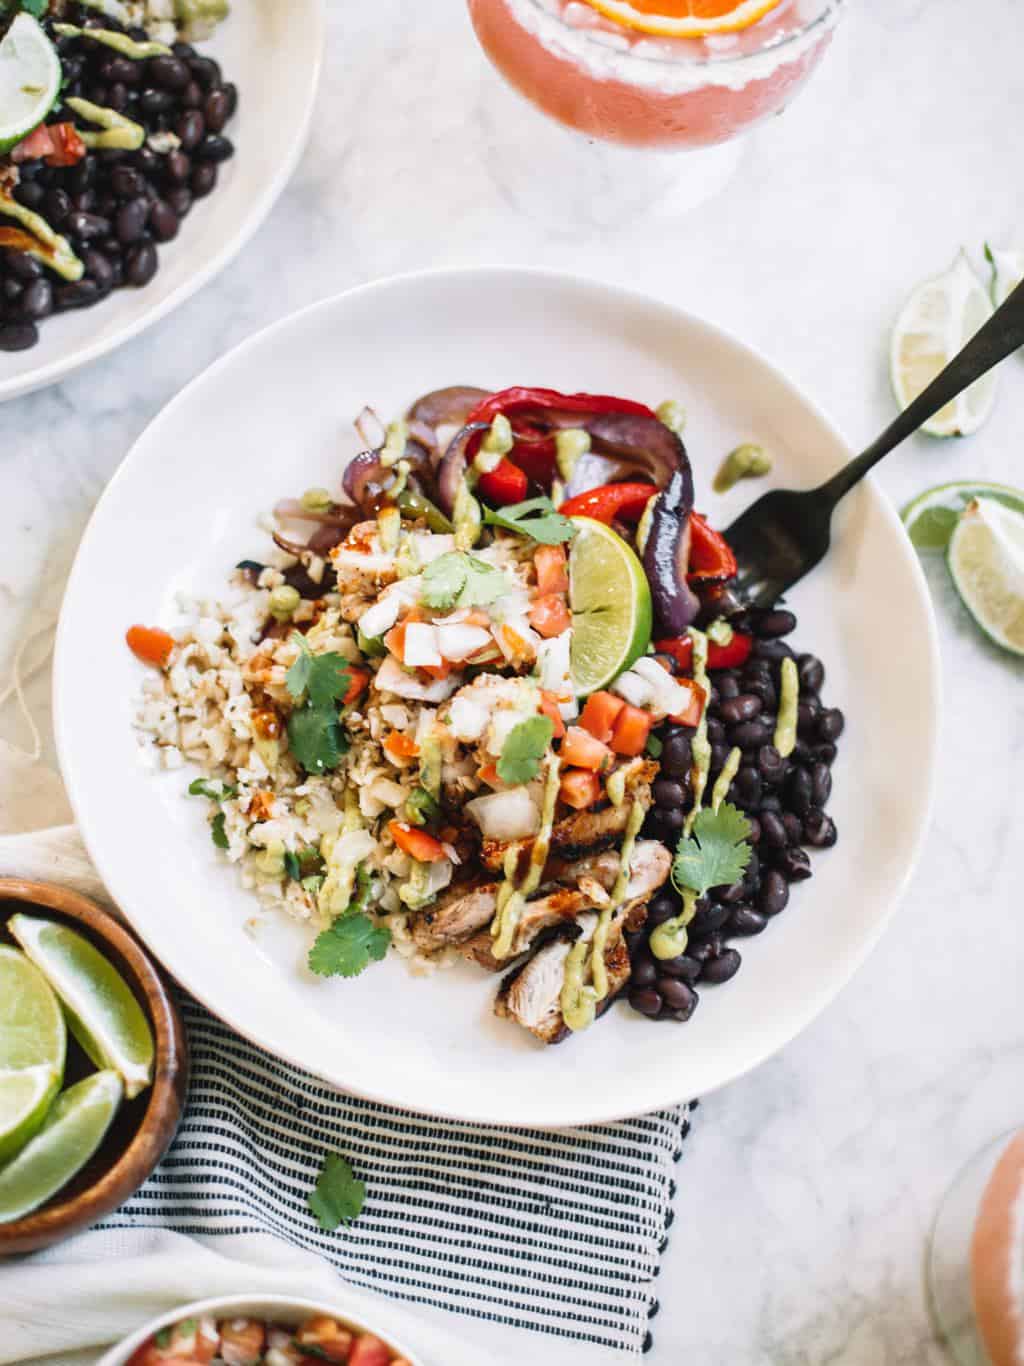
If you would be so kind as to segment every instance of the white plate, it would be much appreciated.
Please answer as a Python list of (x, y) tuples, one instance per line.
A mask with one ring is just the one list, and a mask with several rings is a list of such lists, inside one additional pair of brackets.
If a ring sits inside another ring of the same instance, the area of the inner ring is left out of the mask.
[(18, 353), (0, 353), (0, 402), (56, 382), (76, 369), (108, 353), (171, 312), (216, 275), (241, 250), (262, 223), (289, 180), (303, 150), (314, 104), (325, 41), (324, 0), (237, 0), (229, 18), (199, 50), (215, 57), (239, 90), (239, 109), (226, 131), (236, 146), (236, 156), (221, 167), (218, 187), (210, 197), (196, 202), (175, 241), (159, 247), (160, 269), (150, 284), (141, 290), (122, 288), (94, 307), (48, 318), (40, 326), (40, 342), (32, 349)]
[(551, 1050), (490, 1013), (496, 980), (466, 965), (417, 980), (394, 955), (353, 982), (315, 980), (301, 966), (306, 939), (279, 922), (252, 938), (242, 928), (254, 905), (213, 849), (202, 804), (184, 796), (189, 774), (141, 774), (130, 723), (143, 672), (122, 643), (133, 621), (172, 623), (177, 590), (216, 594), (230, 566), (269, 544), (254, 520), (280, 497), (313, 485), (337, 485), (342, 464), (358, 447), (349, 423), (366, 401), (392, 415), (423, 391), (455, 382), (497, 387), (523, 383), (620, 393), (652, 402), (678, 395), (691, 413), (687, 436), (702, 507), (721, 525), (763, 486), (744, 484), (725, 501), (710, 495), (710, 480), (724, 450), (755, 436), (776, 452), (778, 483), (804, 486), (834, 471), (849, 451), (825, 418), (771, 366), (733, 338), (673, 307), (595, 283), (529, 270), (474, 269), (409, 276), (367, 286), (299, 313), (250, 340), (190, 385), (145, 432), (104, 494), (83, 539), (64, 603), (56, 655), (55, 716), (63, 772), (87, 846), (114, 897), (153, 951), (186, 987), (245, 1036), (345, 1089), (401, 1106), (479, 1121), (560, 1127), (633, 1114), (703, 1093), (752, 1068), (804, 1028), (841, 988), (878, 938), (907, 881), (925, 831), (932, 787), (938, 704), (938, 663), (931, 609), (919, 567), (894, 513), (873, 487), (860, 489), (838, 520), (838, 544), (826, 563), (793, 594), (799, 647), (820, 654), (828, 666), (827, 700), (847, 713), (832, 806), (841, 836), (836, 850), (815, 856), (815, 880), (795, 888), (790, 907), (761, 937), (741, 944), (744, 968), (729, 986), (706, 991), (689, 1025), (653, 1025), (620, 1005), (589, 1032)]

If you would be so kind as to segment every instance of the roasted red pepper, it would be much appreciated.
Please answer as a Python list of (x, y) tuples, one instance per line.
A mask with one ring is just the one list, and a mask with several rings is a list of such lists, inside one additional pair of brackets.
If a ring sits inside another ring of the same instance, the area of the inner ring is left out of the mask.
[[(748, 634), (734, 630), (732, 639), (728, 645), (720, 645), (710, 640), (708, 646), (708, 669), (722, 669), (739, 667), (749, 658), (752, 648), (752, 637)], [(686, 673), (692, 668), (692, 639), (688, 636), (654, 641), (655, 652), (671, 655)]]
[(638, 522), (650, 499), (659, 491), (653, 484), (641, 482), (626, 482), (600, 486), (569, 499), (560, 506), (559, 511), (566, 516), (586, 516), (609, 525), (617, 519), (632, 523)]
[(731, 579), (737, 574), (737, 564), (734, 554), (723, 536), (711, 528), (702, 516), (694, 512), (690, 514), (691, 536), (688, 578), (691, 582), (695, 580), (717, 581)]
[(498, 466), (492, 471), (480, 476), (477, 487), (488, 503), (498, 506), (508, 506), (525, 500), (528, 493), (528, 479), (526, 473), (507, 458), (503, 458)]

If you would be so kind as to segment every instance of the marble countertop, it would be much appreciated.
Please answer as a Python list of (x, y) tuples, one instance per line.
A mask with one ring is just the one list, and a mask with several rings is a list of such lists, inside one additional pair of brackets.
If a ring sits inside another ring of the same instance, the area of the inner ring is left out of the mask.
[[(860, 0), (850, 12), (817, 79), (786, 115), (751, 138), (739, 173), (718, 197), (686, 216), (638, 215), (607, 226), (529, 203), (493, 177), (494, 141), (515, 131), (472, 35), (461, 0), (418, 6), (382, 0), (372, 5), (330, 5), (330, 47), (314, 136), (292, 185), (260, 233), (223, 277), (141, 339), (53, 389), (0, 407), (0, 501), (7, 510), (0, 546), (0, 661), (39, 614), (55, 606), (80, 533), (101, 490), (140, 431), (184, 382), (248, 334), (297, 307), (378, 275), (430, 266), (496, 262), (546, 264), (646, 289), (717, 321), (762, 349), (823, 405), (855, 443), (870, 440), (892, 416), (885, 349), (893, 315), (914, 282), (945, 267), (962, 243), (979, 259), (983, 241), (1024, 246), (1017, 134), (1024, 107), (1017, 0), (986, 0), (983, 26), (955, 0)], [(1018, 788), (1024, 745), (1021, 666), (989, 649), (956, 605), (940, 564), (932, 569), (946, 681), (938, 802), (924, 858), (892, 929), (846, 991), (797, 1041), (751, 1076), (704, 1100), (681, 1171), (677, 1218), (662, 1274), (653, 1366), (678, 1362), (872, 1366), (944, 1361), (926, 1314), (921, 1263), (930, 1221), (954, 1170), (990, 1136), (1021, 1121), (1024, 1018), (1019, 1008), (1021, 971)], [(981, 434), (965, 442), (913, 441), (880, 475), (894, 503), (941, 480), (978, 475), (1020, 483), (1024, 362), (1007, 363), (998, 410)], [(48, 722), (45, 675), (34, 681), (32, 698)], [(899, 688), (899, 660), (878, 659)], [(0, 732), (12, 739), (17, 723), (6, 714)]]

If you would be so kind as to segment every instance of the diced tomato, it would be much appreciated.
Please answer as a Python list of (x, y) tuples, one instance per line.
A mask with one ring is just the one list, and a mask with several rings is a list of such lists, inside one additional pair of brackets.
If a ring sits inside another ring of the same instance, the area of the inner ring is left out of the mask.
[(477, 486), (479, 492), (487, 502), (497, 506), (511, 505), (522, 501), (526, 498), (528, 490), (528, 480), (526, 474), (508, 459), (503, 459), (496, 469), (480, 476)]
[(609, 525), (617, 519), (633, 523), (638, 522), (650, 500), (659, 490), (650, 483), (631, 482), (604, 485), (580, 494), (564, 502), (558, 510), (566, 517), (585, 516)]
[(134, 625), (126, 632), (126, 642), (134, 654), (143, 662), (161, 668), (165, 668), (176, 642), (173, 637), (163, 629)]
[(418, 746), (411, 736), (399, 731), (392, 731), (383, 742), (383, 749), (393, 758), (403, 760), (417, 757), (420, 751)]
[(388, 829), (397, 847), (419, 862), (436, 862), (445, 859), (447, 855), (441, 842), (426, 832), (406, 823), (394, 820), (389, 822)]
[(151, 1339), (145, 1343), (129, 1358), (127, 1366), (205, 1366), (205, 1362), (196, 1357), (182, 1355), (172, 1356), (168, 1355), (167, 1351), (157, 1347), (154, 1341)]
[(670, 718), (674, 723), (689, 727), (696, 727), (700, 722), (705, 703), (705, 691), (699, 684), (690, 682), (691, 700), (685, 711)]
[(562, 762), (566, 765), (583, 768), (596, 772), (602, 772), (610, 765), (612, 756), (608, 748), (587, 731), (578, 726), (570, 726), (567, 730), (559, 751)]
[(357, 1340), (349, 1358), (348, 1366), (389, 1366), (392, 1360), (391, 1351), (383, 1341), (371, 1334), (367, 1334)]
[(527, 614), (531, 625), (543, 638), (551, 638), (560, 635), (572, 625), (572, 619), (564, 597), (561, 593), (548, 593), (534, 599)]
[(601, 795), (601, 781), (597, 774), (585, 769), (567, 769), (561, 776), (559, 794), (562, 801), (577, 810), (582, 810), (594, 804)]
[(220, 1325), (221, 1340), (219, 1350), (220, 1356), (228, 1366), (256, 1366), (261, 1358), (265, 1344), (265, 1326), (261, 1321), (242, 1318), (224, 1320)]
[(601, 691), (591, 694), (584, 705), (579, 724), (597, 739), (606, 744), (611, 740), (615, 721), (625, 705), (624, 700), (607, 691)]
[(653, 722), (651, 714), (629, 704), (624, 704), (615, 722), (611, 742), (611, 746), (615, 753), (627, 757), (634, 757), (643, 753)]
[(342, 705), (348, 705), (354, 702), (368, 687), (371, 675), (368, 670), (350, 665), (346, 669), (350, 679), (348, 688), (342, 699)]
[(86, 147), (73, 123), (65, 122), (51, 125), (40, 125), (11, 150), (11, 159), (16, 163), (43, 158), (48, 166), (55, 167), (71, 166), (82, 160), (86, 153)]
[(353, 1333), (345, 1328), (334, 1319), (327, 1316), (320, 1315), (308, 1319), (300, 1326), (295, 1335), (296, 1341), (302, 1347), (314, 1347), (318, 1349), (314, 1355), (319, 1359), (325, 1358), (331, 1362), (342, 1363), (348, 1362), (354, 1339)]
[(393, 626), (384, 636), (384, 646), (404, 665), (404, 656), (405, 636), (409, 618)]
[(542, 595), (554, 593), (566, 594), (569, 589), (566, 554), (562, 545), (537, 545), (533, 558), (536, 573), (538, 592)]
[(549, 691), (542, 691), (538, 710), (551, 721), (554, 728), (553, 739), (561, 739), (565, 733), (565, 726), (561, 714), (557, 697)]
[[(741, 666), (750, 657), (753, 641), (752, 635), (734, 630), (732, 639), (728, 645), (719, 645), (709, 640), (708, 655), (708, 668), (713, 669), (721, 669)], [(685, 672), (692, 668), (692, 639), (688, 636), (654, 641), (655, 652), (671, 655)]]
[(498, 788), (503, 786), (502, 781), (499, 777), (496, 764), (492, 761), (484, 765), (479, 771), (478, 776), (485, 783), (493, 788)]
[(694, 512), (690, 516), (690, 531), (691, 535), (688, 580), (726, 580), (735, 576), (738, 570), (735, 556), (724, 537), (712, 528), (703, 517)]

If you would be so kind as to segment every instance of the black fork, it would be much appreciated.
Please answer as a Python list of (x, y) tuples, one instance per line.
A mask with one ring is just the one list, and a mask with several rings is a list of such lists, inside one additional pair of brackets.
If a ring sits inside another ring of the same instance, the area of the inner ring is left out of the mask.
[(807, 491), (773, 490), (756, 501), (724, 533), (736, 556), (739, 569), (734, 589), (745, 604), (768, 607), (816, 566), (829, 550), (832, 513), (839, 502), (880, 460), (983, 375), (1024, 344), (1024, 284), (1020, 285), (936, 378), (867, 449), (821, 486)]

